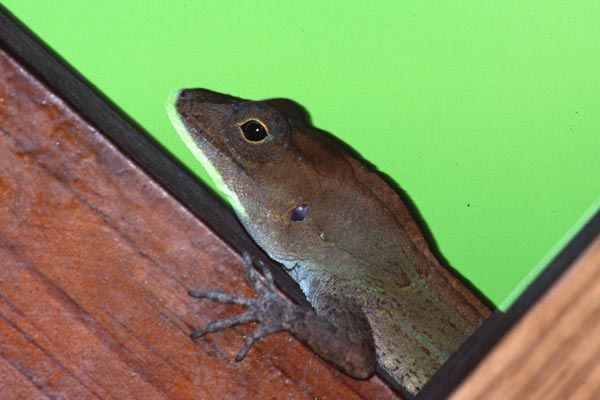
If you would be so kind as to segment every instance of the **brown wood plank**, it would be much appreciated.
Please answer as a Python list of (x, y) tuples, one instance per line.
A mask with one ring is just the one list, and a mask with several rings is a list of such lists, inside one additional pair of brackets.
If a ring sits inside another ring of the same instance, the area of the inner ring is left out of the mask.
[(486, 358), (463, 384), (457, 389), (452, 398), (457, 400), (468, 399), (545, 399), (600, 399), (600, 238), (597, 238), (560, 280), (527, 314)]
[(250, 296), (240, 257), (96, 131), (2, 51), (0, 53), (0, 395), (2, 399), (33, 398), (270, 398), (400, 398), (377, 377), (367, 381), (351, 380), (326, 364), (286, 333), (273, 335), (259, 342), (242, 363), (232, 361), (250, 327), (224, 331), (194, 343), (188, 336), (192, 329), (204, 326), (211, 319), (233, 315), (238, 310), (192, 299), (186, 294), (189, 288), (217, 288)]

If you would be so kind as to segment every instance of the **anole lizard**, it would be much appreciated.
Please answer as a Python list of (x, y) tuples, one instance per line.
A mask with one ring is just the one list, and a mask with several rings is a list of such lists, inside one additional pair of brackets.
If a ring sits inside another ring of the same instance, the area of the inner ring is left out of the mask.
[(213, 321), (203, 330), (192, 333), (194, 338), (241, 323), (257, 321), (261, 324), (248, 338), (237, 359), (243, 358), (255, 340), (277, 331), (287, 330), (345, 373), (357, 378), (366, 378), (372, 375), (377, 364), (395, 379), (409, 396), (416, 394), (439, 367), (473, 332), (489, 314), (489, 310), (435, 259), (417, 225), (395, 191), (379, 176), (327, 134), (306, 124), (300, 111), (290, 100), (249, 101), (201, 89), (188, 89), (179, 91), (171, 105), (170, 116), (181, 137), (227, 197), (240, 220), (253, 238), (299, 285), (314, 309), (299, 306), (276, 292), (268, 273), (261, 279), (246, 256), (249, 280), (260, 296), (254, 299), (230, 295), (217, 291), (205, 292), (193, 291), (189, 294), (221, 302), (242, 304), (248, 310), (232, 319)]

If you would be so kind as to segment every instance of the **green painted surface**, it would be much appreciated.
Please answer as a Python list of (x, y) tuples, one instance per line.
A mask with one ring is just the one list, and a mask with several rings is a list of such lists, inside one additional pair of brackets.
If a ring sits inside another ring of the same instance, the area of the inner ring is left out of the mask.
[(201, 87), (249, 98), (288, 97), (306, 106), (315, 125), (336, 134), (398, 182), (415, 203), (449, 263), (469, 279), (495, 303), (504, 308), (600, 206), (600, 1), (534, 1), (474, 2), (438, 1), (382, 1), (374, 3), (331, 1), (236, 1), (224, 2), (180, 1), (61, 1), (5, 0), (2, 4), (203, 179), (207, 177), (177, 136), (167, 117), (165, 103), (174, 88)]

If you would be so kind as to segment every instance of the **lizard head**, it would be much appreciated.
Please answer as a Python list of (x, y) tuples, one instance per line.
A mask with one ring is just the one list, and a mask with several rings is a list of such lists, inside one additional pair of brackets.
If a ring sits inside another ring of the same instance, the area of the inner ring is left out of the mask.
[(202, 89), (184, 89), (177, 93), (171, 107), (170, 116), (182, 139), (208, 172), (218, 188), (223, 192), (232, 207), (255, 241), (265, 249), (273, 258), (283, 262), (295, 259), (312, 247), (316, 252), (323, 243), (323, 226), (327, 219), (316, 217), (330, 213), (336, 190), (352, 172), (337, 144), (323, 132), (308, 126), (303, 110), (291, 100), (275, 99), (260, 101), (250, 101)]

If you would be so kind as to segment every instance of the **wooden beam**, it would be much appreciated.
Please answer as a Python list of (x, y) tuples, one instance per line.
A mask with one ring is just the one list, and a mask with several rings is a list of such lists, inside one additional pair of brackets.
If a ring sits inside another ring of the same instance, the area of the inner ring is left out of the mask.
[(590, 399), (600, 399), (600, 238), (597, 238), (566, 273), (505, 337), (451, 397), (455, 400), (478, 399), (494, 400), (521, 399), (535, 400)]

